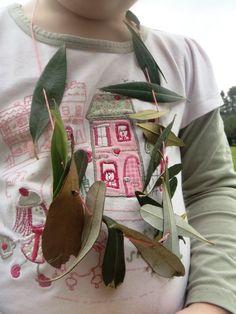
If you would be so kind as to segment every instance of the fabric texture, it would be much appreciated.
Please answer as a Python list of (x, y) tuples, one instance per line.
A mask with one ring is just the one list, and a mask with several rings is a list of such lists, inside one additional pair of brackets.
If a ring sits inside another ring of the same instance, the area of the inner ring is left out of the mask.
[[(37, 278), (42, 280), (57, 275), (66, 270), (67, 264), (60, 270), (56, 270), (46, 264), (43, 258), (41, 248), (41, 237), (51, 198), (50, 129), (44, 132), (38, 143), (39, 160), (34, 160), (32, 142), (29, 132), (29, 116), (33, 90), (40, 74), (38, 69), (30, 33), (30, 22), (24, 15), (20, 5), (15, 5), (0, 13), (0, 58), (2, 62), (0, 73), (0, 167), (1, 174), (0, 183), (1, 198), (0, 213), (0, 276), (1, 280), (0, 311), (5, 314), (51, 313), (78, 313), (89, 314), (93, 312), (102, 313), (148, 313), (173, 314), (183, 306), (187, 281), (190, 255), (189, 240), (181, 244), (182, 260), (186, 268), (186, 274), (184, 278), (165, 279), (152, 274), (145, 263), (128, 240), (125, 241), (127, 272), (124, 283), (116, 290), (103, 286), (101, 274), (101, 263), (106, 240), (106, 230), (102, 229), (100, 236), (90, 253), (75, 270), (63, 279), (52, 284), (38, 282)], [(150, 148), (144, 141), (141, 131), (134, 127), (126, 115), (144, 109), (152, 109), (154, 105), (102, 93), (99, 89), (103, 86), (129, 81), (145, 81), (144, 75), (137, 65), (132, 48), (132, 42), (117, 43), (50, 33), (36, 25), (35, 31), (40, 57), (43, 68), (61, 44), (66, 43), (68, 70), (66, 89), (60, 108), (64, 124), (73, 128), (76, 148), (81, 148), (87, 151), (89, 158), (89, 165), (82, 186), (82, 192), (84, 196), (93, 182), (101, 179), (106, 183), (107, 189), (105, 212), (110, 217), (135, 229), (149, 233), (154, 232), (142, 220), (139, 214), (137, 201), (133, 193), (141, 188), (150, 157)], [(186, 97), (188, 100), (173, 104), (160, 105), (161, 109), (169, 109), (169, 115), (160, 121), (165, 126), (176, 116), (173, 130), (177, 135), (182, 128), (186, 127), (182, 134), (188, 148), (181, 153), (176, 147), (167, 149), (169, 165), (181, 162), (181, 155), (186, 166), (183, 171), (183, 199), (181, 176), (178, 177), (179, 184), (173, 200), (174, 211), (179, 214), (185, 213), (184, 197), (186, 202), (190, 220), (195, 225), (204, 233), (203, 227), (198, 225), (197, 213), (199, 201), (194, 199), (200, 190), (196, 182), (202, 178), (202, 173), (208, 175), (208, 165), (203, 154), (202, 172), (195, 181), (192, 177), (192, 162), (198, 164), (202, 157), (194, 148), (194, 143), (207, 151), (210, 142), (212, 151), (225, 149), (226, 142), (211, 140), (212, 133), (198, 141), (199, 130), (195, 127), (195, 120), (199, 118), (197, 125), (202, 130), (205, 126), (214, 132), (213, 119), (205, 115), (221, 105), (221, 98), (217, 89), (209, 60), (197, 43), (190, 39), (144, 28), (142, 30), (145, 42), (165, 74), (168, 83), (162, 82), (164, 86)], [(193, 243), (193, 252), (187, 303), (201, 300), (200, 286), (209, 287), (208, 301), (221, 305), (233, 312), (234, 298), (229, 295), (221, 303), (211, 284), (213, 276), (208, 275), (210, 264), (207, 268), (208, 251), (215, 249)], [(230, 204), (228, 192), (222, 184), (222, 192), (228, 203), (226, 212), (231, 212), (236, 203)], [(198, 255), (202, 254), (205, 270), (196, 270)], [(223, 155), (217, 155), (220, 170), (224, 168), (224, 162), (229, 159)], [(219, 245), (233, 247), (231, 240), (224, 236)], [(222, 281), (222, 290), (231, 291), (226, 277)], [(206, 197), (206, 206), (213, 210), (214, 199)], [(215, 227), (208, 224), (207, 231), (213, 238), (216, 231)], [(221, 267), (229, 263), (228, 252), (224, 251), (226, 256)], [(161, 197), (161, 192), (157, 190), (155, 196), (157, 200)], [(204, 210), (200, 209), (200, 215), (204, 215)], [(191, 187), (196, 183), (196, 191)], [(226, 214), (222, 219), (230, 219)], [(232, 174), (230, 180), (235, 181)]]

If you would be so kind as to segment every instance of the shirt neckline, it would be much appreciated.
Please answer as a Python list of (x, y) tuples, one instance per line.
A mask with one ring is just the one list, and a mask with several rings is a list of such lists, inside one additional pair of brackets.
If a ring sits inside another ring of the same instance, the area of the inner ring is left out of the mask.
[[(34, 28), (35, 36), (36, 40), (43, 43), (54, 46), (61, 46), (65, 44), (67, 48), (86, 50), (94, 51), (99, 52), (116, 53), (121, 54), (129, 53), (133, 51), (133, 47), (132, 40), (121, 42), (117, 42), (113, 41), (96, 39), (81, 37), (72, 35), (50, 32), (46, 30), (40, 26), (34, 24)], [(11, 17), (15, 22), (25, 33), (31, 37), (31, 30), (30, 19), (25, 15), (21, 4), (14, 4), (8, 7), (8, 12)], [(141, 32), (144, 39), (146, 38), (146, 30), (142, 25)]]

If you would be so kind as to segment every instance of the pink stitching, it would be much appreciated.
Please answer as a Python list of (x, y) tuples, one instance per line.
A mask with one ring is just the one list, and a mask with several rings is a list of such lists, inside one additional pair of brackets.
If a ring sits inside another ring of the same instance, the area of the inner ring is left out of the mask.
[(124, 142), (131, 141), (131, 133), (130, 126), (127, 122), (124, 122), (120, 123), (116, 123), (115, 127), (116, 137), (118, 142)]
[(32, 261), (35, 262), (38, 255), (39, 248), (41, 235), (42, 235), (43, 229), (42, 227), (33, 227), (32, 231), (35, 235), (34, 245), (33, 248), (32, 257)]
[(32, 213), (31, 208), (23, 208), (17, 207), (16, 212), (16, 219), (15, 224), (13, 228), (13, 230), (19, 233), (23, 236), (26, 236), (30, 234), (32, 229)]
[[(97, 124), (99, 125), (93, 126), (94, 138), (95, 142), (95, 146), (104, 147), (108, 147), (112, 145), (112, 141), (110, 131), (110, 126), (105, 125), (101, 124), (102, 125)], [(104, 128), (105, 130), (106, 135), (104, 137), (102, 133), (101, 136), (99, 136), (99, 129), (101, 134), (103, 131)], [(107, 142), (105, 146), (105, 144), (103, 139), (105, 138)], [(101, 143), (99, 143), (99, 139), (101, 139)]]
[(97, 127), (93, 127), (94, 137), (95, 142), (95, 146), (98, 146), (98, 131)]
[(21, 265), (18, 264), (14, 264), (11, 268), (10, 272), (11, 272), (12, 277), (16, 279), (20, 277), (21, 273)]
[(135, 156), (130, 156), (125, 159), (124, 168), (124, 184), (125, 190), (127, 197), (131, 197), (135, 195), (135, 191), (138, 190), (142, 189), (141, 176), (139, 170), (139, 163), (140, 165), (138, 158)]
[[(118, 174), (117, 163), (113, 161), (102, 161), (100, 164), (101, 178), (106, 184), (107, 187), (113, 188), (115, 189), (119, 189), (119, 179)], [(105, 168), (107, 169), (104, 169)]]
[(110, 132), (110, 128), (106, 126), (106, 135), (108, 143), (108, 146), (111, 146), (112, 144), (111, 136)]

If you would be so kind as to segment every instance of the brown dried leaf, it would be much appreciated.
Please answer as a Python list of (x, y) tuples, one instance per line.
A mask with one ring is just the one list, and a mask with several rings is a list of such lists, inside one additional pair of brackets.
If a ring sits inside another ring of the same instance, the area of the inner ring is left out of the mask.
[(69, 172), (59, 193), (52, 203), (51, 203), (47, 217), (45, 226), (42, 237), (42, 248), (44, 257), (48, 263), (54, 267), (59, 268), (68, 261), (71, 255), (77, 256), (81, 248), (83, 225), (84, 227), (84, 210), (81, 198), (79, 192), (79, 186), (76, 166), (73, 157), (72, 158)]
[(100, 232), (104, 207), (106, 188), (105, 183), (101, 181), (96, 181), (90, 188), (87, 195), (86, 201), (86, 205), (87, 209), (85, 212), (85, 222), (83, 232), (81, 249), (78, 255), (71, 265), (69, 265), (66, 271), (62, 274), (56, 277), (49, 279), (50, 282), (52, 282), (60, 279), (66, 275), (74, 269), (82, 260), (88, 253), (92, 248), (98, 237)]

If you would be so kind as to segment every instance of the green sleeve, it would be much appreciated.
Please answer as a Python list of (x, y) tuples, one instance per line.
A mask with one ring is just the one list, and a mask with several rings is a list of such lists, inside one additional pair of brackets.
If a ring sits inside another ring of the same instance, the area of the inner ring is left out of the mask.
[(191, 265), (186, 298), (186, 305), (198, 302), (205, 302), (214, 304), (224, 308), (234, 314), (236, 314), (236, 174), (233, 169), (232, 159), (229, 147), (223, 129), (223, 123), (220, 115), (219, 110), (215, 110), (194, 121), (180, 132), (180, 136), (184, 141), (186, 145), (181, 151), (183, 166), (183, 192), (189, 221), (196, 229), (210, 240), (216, 245), (209, 245), (193, 240), (191, 243)]

